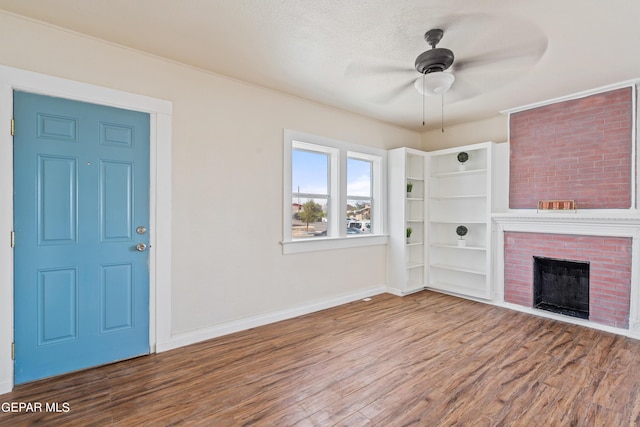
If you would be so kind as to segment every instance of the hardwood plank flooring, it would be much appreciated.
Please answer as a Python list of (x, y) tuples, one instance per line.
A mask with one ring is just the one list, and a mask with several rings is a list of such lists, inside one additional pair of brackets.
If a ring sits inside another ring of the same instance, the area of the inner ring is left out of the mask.
[[(361, 301), (173, 350), (19, 386), (11, 393), (0, 395), (0, 425), (31, 425), (130, 426), (135, 425), (262, 426), (640, 426), (640, 341), (432, 292), (426, 291), (404, 297), (380, 295), (367, 302)], [(44, 411), (14, 413), (6, 411), (11, 402), (40, 402)], [(46, 403), (68, 403), (68, 412), (46, 412)]]

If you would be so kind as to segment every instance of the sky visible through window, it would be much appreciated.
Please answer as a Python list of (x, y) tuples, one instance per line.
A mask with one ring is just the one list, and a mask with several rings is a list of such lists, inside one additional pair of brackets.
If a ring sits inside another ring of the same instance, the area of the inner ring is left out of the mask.
[(364, 196), (371, 197), (371, 185), (372, 163), (369, 161), (351, 158), (348, 158), (347, 163), (347, 195), (352, 196)]
[[(292, 193), (321, 194), (328, 194), (328, 186), (329, 154), (293, 149), (292, 154)], [(371, 185), (372, 163), (369, 161), (351, 158), (347, 158), (347, 194), (351, 196), (371, 196)]]
[(292, 192), (296, 192), (310, 194), (328, 194), (328, 181), (329, 155), (327, 154), (294, 149), (292, 152)]

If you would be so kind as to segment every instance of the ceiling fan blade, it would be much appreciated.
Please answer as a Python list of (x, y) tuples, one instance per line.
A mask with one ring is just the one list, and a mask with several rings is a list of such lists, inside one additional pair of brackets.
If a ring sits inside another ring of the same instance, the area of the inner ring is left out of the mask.
[(547, 50), (547, 39), (541, 39), (530, 42), (524, 45), (492, 50), (475, 56), (457, 59), (452, 66), (452, 70), (456, 73), (485, 66), (522, 66), (536, 64)]
[(394, 87), (380, 94), (375, 96), (373, 99), (374, 102), (382, 104), (391, 102), (404, 93), (408, 89), (414, 87), (414, 79), (408, 81)]
[(444, 96), (445, 100), (445, 104), (450, 104), (474, 98), (482, 94), (483, 89), (471, 83), (469, 79), (459, 75), (456, 79), (449, 91), (445, 92)]
[(347, 66), (344, 72), (345, 77), (355, 78), (359, 78), (371, 76), (379, 76), (392, 73), (401, 74), (415, 73), (416, 71), (414, 67), (401, 66), (394, 64), (374, 62), (368, 64), (354, 61)]

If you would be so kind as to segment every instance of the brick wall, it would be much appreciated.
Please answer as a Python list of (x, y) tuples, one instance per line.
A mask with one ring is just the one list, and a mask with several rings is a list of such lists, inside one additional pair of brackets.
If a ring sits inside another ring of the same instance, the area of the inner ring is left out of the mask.
[(539, 200), (575, 200), (579, 209), (628, 209), (631, 205), (632, 88), (623, 88), (603, 93), (511, 114), (510, 119), (510, 208), (535, 209)]
[(631, 280), (631, 238), (621, 237), (604, 237), (535, 233), (504, 232), (505, 241), (504, 280), (505, 301), (528, 307), (533, 306), (533, 256), (590, 262), (590, 321), (601, 324), (621, 328), (628, 328)]

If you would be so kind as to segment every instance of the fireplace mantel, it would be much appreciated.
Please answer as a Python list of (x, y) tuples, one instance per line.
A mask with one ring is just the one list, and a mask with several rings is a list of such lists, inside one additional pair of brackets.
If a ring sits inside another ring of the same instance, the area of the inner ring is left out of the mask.
[(518, 210), (505, 213), (492, 214), (492, 220), (501, 230), (506, 231), (571, 234), (586, 235), (619, 236), (640, 238), (640, 211), (591, 211), (561, 212), (561, 213), (532, 210)]

